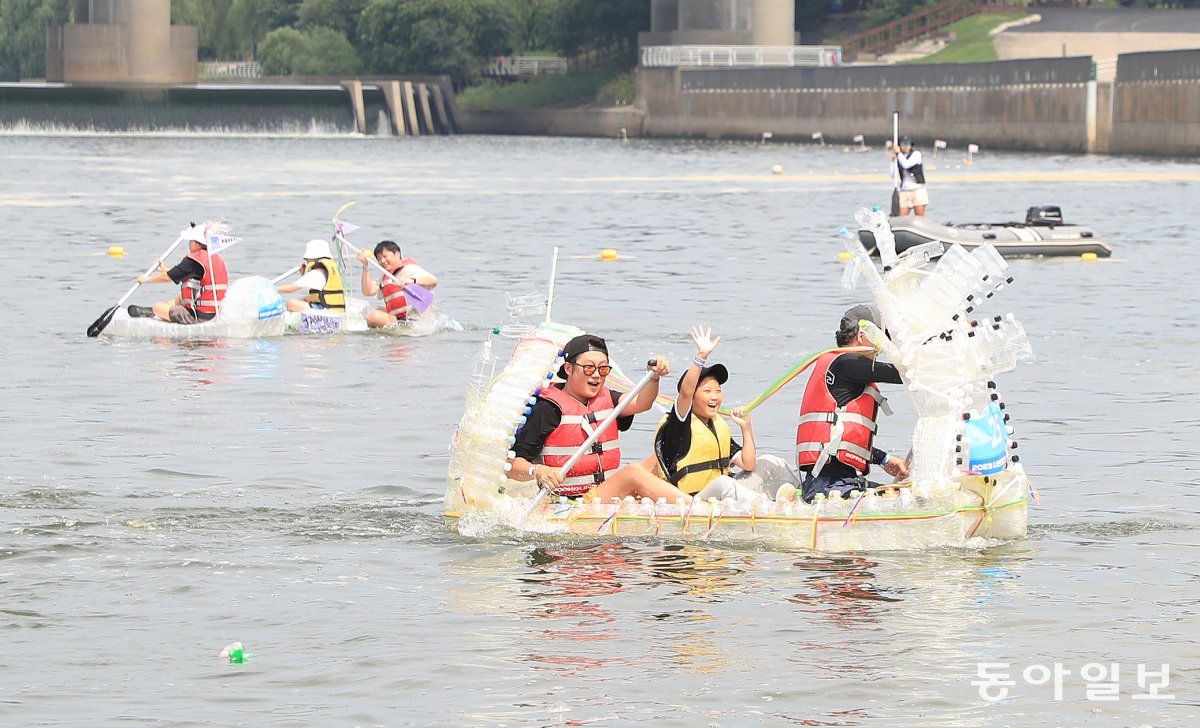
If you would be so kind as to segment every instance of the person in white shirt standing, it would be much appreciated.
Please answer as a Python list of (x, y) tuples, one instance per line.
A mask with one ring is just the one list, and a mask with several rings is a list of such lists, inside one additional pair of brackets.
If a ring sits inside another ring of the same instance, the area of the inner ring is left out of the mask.
[(893, 163), (895, 167), (894, 177), (899, 191), (899, 216), (905, 216), (912, 212), (918, 216), (924, 216), (929, 199), (925, 184), (922, 153), (918, 150), (913, 148), (911, 139), (907, 136), (900, 138), (897, 147), (892, 150)]

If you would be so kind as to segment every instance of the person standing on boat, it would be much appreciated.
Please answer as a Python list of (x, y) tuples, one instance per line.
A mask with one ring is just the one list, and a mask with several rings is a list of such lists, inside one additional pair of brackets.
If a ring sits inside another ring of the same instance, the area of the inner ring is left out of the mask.
[(374, 309), (367, 314), (368, 325), (373, 328), (382, 328), (408, 319), (412, 311), (402, 286), (413, 283), (432, 290), (438, 283), (438, 279), (422, 267), (412, 258), (404, 258), (400, 247), (394, 241), (384, 240), (375, 246), (373, 253), (376, 260), (384, 269), (390, 272), (395, 280), (384, 276), (377, 282), (371, 278), (368, 254), (365, 250), (360, 250), (357, 256), (362, 264), (362, 294), (369, 296), (379, 295), (383, 299), (384, 307)]
[(140, 274), (137, 278), (138, 283), (173, 283), (181, 286), (181, 295), (174, 300), (155, 302), (152, 307), (130, 305), (127, 310), (130, 317), (139, 318), (156, 317), (164, 321), (189, 325), (211, 320), (218, 313), (220, 302), (224, 299), (229, 283), (228, 274), (223, 257), (218, 254), (209, 254), (204, 225), (193, 225), (186, 233), (189, 251), (179, 264), (168, 270), (162, 260), (157, 261), (159, 270), (148, 276)]
[(288, 294), (299, 290), (308, 289), (308, 294), (301, 298), (289, 299), (286, 304), (289, 311), (298, 312), (313, 309), (324, 309), (334, 311), (345, 311), (345, 292), (339, 268), (333, 258), (328, 242), (321, 239), (313, 239), (307, 243), (300, 269), (301, 275), (294, 283), (277, 286), (277, 291), (282, 294)]
[(906, 136), (899, 139), (898, 145), (892, 152), (894, 171), (893, 177), (899, 191), (899, 216), (907, 216), (911, 210), (918, 216), (924, 216), (929, 199), (925, 184), (922, 153), (913, 147), (911, 139)]
[(533, 481), (555, 495), (606, 499), (631, 495), (656, 499), (663, 496), (673, 503), (677, 498), (688, 499), (681, 490), (654, 475), (640, 462), (621, 467), (619, 432), (629, 429), (634, 415), (651, 409), (658, 392), (658, 380), (670, 372), (669, 361), (657, 355), (651, 368), (653, 378), (626, 407), (623, 414), (599, 436), (589, 452), (579, 459), (564, 476), (559, 470), (587, 439), (596, 424), (604, 420), (616, 406), (622, 394), (605, 386), (605, 379), (611, 370), (605, 339), (585, 333), (568, 341), (563, 350), (564, 362), (558, 373), (565, 382), (551, 384), (541, 391), (514, 443), (509, 478), (520, 481)]
[[(728, 379), (728, 369), (722, 364), (709, 365), (707, 360), (720, 341), (720, 337), (712, 338), (710, 329), (693, 327), (691, 333), (697, 353), (678, 383), (678, 395), (672, 410), (663, 417), (656, 432), (654, 443), (655, 455), (646, 461), (647, 467), (688, 494), (696, 494), (703, 500), (732, 498), (745, 501), (768, 497), (765, 482), (785, 481), (799, 484), (783, 459), (768, 455), (758, 455), (750, 417), (735, 409), (730, 418), (740, 429), (744, 446), (734, 440), (730, 428), (718, 412), (724, 400), (722, 386)], [(731, 465), (743, 469), (737, 477), (731, 476)]]
[[(802, 495), (806, 503), (818, 495), (835, 491), (841, 494), (869, 487), (866, 477), (870, 464), (882, 465), (886, 472), (897, 478), (908, 477), (906, 461), (873, 446), (878, 411), (882, 406), (886, 411), (886, 402), (876, 385), (880, 383), (903, 383), (895, 365), (875, 361), (874, 348), (867, 352), (829, 352), (817, 358), (803, 396), (797, 432), (797, 463), (803, 476)], [(860, 320), (868, 320), (883, 329), (880, 313), (874, 306), (860, 305), (851, 308), (843, 315), (836, 336), (837, 347), (872, 347), (859, 324)]]

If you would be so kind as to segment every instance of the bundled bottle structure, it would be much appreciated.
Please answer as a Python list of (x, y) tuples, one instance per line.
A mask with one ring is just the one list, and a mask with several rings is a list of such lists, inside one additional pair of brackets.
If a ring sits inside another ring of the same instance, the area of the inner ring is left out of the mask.
[(526, 484), (508, 480), (512, 446), (532, 409), (537, 393), (552, 380), (562, 361), (562, 348), (569, 339), (582, 332), (574, 327), (548, 322), (538, 326), (519, 340), (509, 361), (497, 375), (490, 377), (489, 365), (494, 367), (491, 337), (486, 341), (475, 361), (475, 371), (468, 386), (466, 409), (453, 440), (449, 474), (458, 487), (447, 490), (447, 507), (470, 504), (485, 505), (512, 487), (530, 487)]
[(887, 216), (880, 211), (861, 209), (854, 215), (861, 228), (872, 231), (885, 268), (881, 275), (856, 235), (842, 228), (841, 235), (852, 260), (843, 283), (852, 288), (862, 276), (881, 310), (886, 333), (871, 325), (865, 327), (869, 339), (900, 369), (919, 417), (913, 433), (911, 472), (914, 482), (943, 480), (965, 472), (996, 472), (999, 459), (1008, 467), (1015, 444), (1001, 404), (993, 379), (1033, 354), (1023, 327), (1011, 313), (973, 321), (972, 317), (980, 306), (1011, 282), (1006, 262), (989, 243), (968, 251), (959, 245), (925, 244), (896, 255)]

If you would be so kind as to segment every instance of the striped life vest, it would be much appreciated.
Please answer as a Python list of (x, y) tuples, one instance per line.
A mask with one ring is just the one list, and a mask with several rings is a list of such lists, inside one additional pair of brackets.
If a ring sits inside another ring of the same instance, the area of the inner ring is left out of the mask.
[[(586, 406), (556, 386), (548, 386), (539, 396), (557, 405), (562, 415), (559, 425), (546, 439), (541, 455), (542, 464), (560, 469), (594, 431), (596, 424), (604, 420), (615, 408), (610, 389), (603, 387), (594, 399)], [(620, 469), (620, 457), (618, 424), (614, 421), (594, 442), (589, 452), (580, 457), (567, 473), (560, 487), (553, 494), (573, 497), (583, 495), (606, 479), (606, 474)]]
[(326, 273), (326, 280), (324, 289), (310, 289), (309, 293), (304, 299), (311, 303), (318, 303), (331, 310), (345, 310), (345, 291), (338, 267), (332, 258), (323, 258), (319, 259), (306, 261), (302, 275), (317, 267), (321, 268)]
[[(723, 417), (712, 418), (712, 429), (693, 413), (689, 413), (690, 443), (689, 450), (676, 462), (674, 472), (669, 472), (660, 458), (659, 465), (667, 480), (687, 494), (696, 494), (717, 477), (730, 473), (731, 432)], [(668, 412), (661, 421), (656, 436), (656, 452), (659, 435), (668, 418), (675, 417), (674, 412)]]
[(202, 249), (185, 256), (199, 262), (205, 271), (201, 280), (189, 279), (182, 282), (180, 299), (183, 306), (197, 314), (214, 315), (219, 311), (219, 304), (225, 297), (229, 282), (227, 270), (223, 259), (219, 254), (209, 255), (207, 250)]
[(392, 272), (392, 277), (384, 277), (381, 283), (382, 294), (386, 311), (400, 320), (406, 320), (411, 310), (411, 307), (403, 290), (403, 286), (396, 283), (393, 279), (403, 280), (401, 273), (406, 266), (416, 264), (415, 258), (404, 258), (399, 268)]
[(875, 384), (868, 384), (861, 395), (843, 407), (838, 407), (829, 389), (828, 370), (832, 362), (843, 354), (829, 353), (818, 358), (803, 395), (797, 432), (797, 462), (802, 469), (809, 465), (816, 476), (829, 458), (833, 457), (863, 474), (868, 472), (874, 435), (877, 429), (876, 416), (883, 398)]

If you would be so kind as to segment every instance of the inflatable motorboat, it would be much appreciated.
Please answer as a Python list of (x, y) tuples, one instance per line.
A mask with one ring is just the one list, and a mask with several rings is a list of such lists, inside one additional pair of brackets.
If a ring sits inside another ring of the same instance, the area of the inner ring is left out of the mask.
[[(1078, 256), (1090, 252), (1099, 257), (1111, 257), (1112, 249), (1101, 240), (1092, 227), (1063, 223), (1061, 209), (1052, 205), (1028, 208), (1025, 222), (941, 224), (922, 216), (889, 217), (889, 224), (894, 235), (897, 254), (928, 242), (940, 242), (946, 245), (959, 244), (969, 249), (986, 243), (991, 244), (1003, 257), (1030, 256)], [(859, 230), (859, 237), (864, 246), (873, 254), (878, 255), (874, 234), (868, 230)]]
[[(467, 391), (465, 412), (453, 438), (443, 508), (447, 526), (474, 537), (501, 531), (596, 537), (659, 537), (833, 552), (960, 546), (1023, 538), (1027, 533), (1028, 503), (1035, 493), (1020, 461), (994, 380), (1032, 353), (1024, 330), (1011, 314), (980, 322), (970, 321), (971, 301), (991, 295), (1010, 281), (1004, 259), (987, 242), (971, 251), (934, 242), (905, 254), (895, 252), (886, 214), (862, 209), (857, 216), (861, 226), (879, 236), (885, 272), (881, 275), (856, 234), (842, 228), (842, 238), (852, 258), (842, 283), (853, 285), (859, 276), (867, 277), (889, 335), (870, 322), (860, 322), (873, 345), (899, 368), (919, 418), (913, 431), (909, 481), (869, 488), (862, 492), (817, 497), (810, 503), (788, 498), (657, 501), (629, 497), (604, 501), (549, 495), (532, 482), (511, 479), (511, 446), (541, 388), (548, 386), (563, 362), (563, 345), (582, 330), (549, 320), (512, 335), (518, 341), (507, 363), (496, 374), (491, 337), (485, 342)], [(747, 411), (786, 384), (786, 379), (745, 407)], [(771, 481), (761, 493), (782, 493)]]

